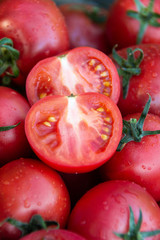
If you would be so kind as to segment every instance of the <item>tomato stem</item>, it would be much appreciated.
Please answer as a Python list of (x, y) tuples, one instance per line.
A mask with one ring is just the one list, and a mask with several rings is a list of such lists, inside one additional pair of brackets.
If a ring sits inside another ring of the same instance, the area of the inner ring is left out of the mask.
[(19, 69), (16, 62), (19, 58), (19, 51), (14, 48), (13, 46), (13, 42), (11, 39), (7, 38), (3, 38), (1, 39), (0, 40), (0, 75), (2, 79), (2, 84), (5, 85), (9, 85), (12, 77), (13, 78), (18, 77), (19, 73)]
[(132, 118), (128, 121), (127, 121), (123, 119), (123, 130), (124, 138), (123, 136), (118, 146), (117, 151), (121, 151), (127, 143), (131, 141), (140, 142), (143, 137), (146, 136), (151, 135), (160, 134), (160, 130), (150, 131), (144, 131), (143, 128), (144, 122), (149, 110), (151, 101), (151, 97), (149, 95), (149, 99), (146, 104), (140, 117), (138, 121), (137, 120), (137, 119)]
[(136, 225), (135, 220), (132, 208), (129, 205), (129, 215), (130, 213), (129, 220), (129, 230), (128, 232), (123, 234), (124, 233), (118, 233), (114, 232), (114, 233), (116, 236), (122, 238), (120, 239), (129, 240), (143, 240), (148, 237), (153, 236), (160, 234), (160, 230), (156, 230), (150, 231), (140, 232), (140, 230), (142, 223), (142, 213), (141, 208), (139, 212), (139, 217)]
[(60, 228), (59, 227), (59, 223), (55, 221), (44, 221), (42, 217), (41, 216), (37, 214), (38, 215), (33, 215), (29, 223), (24, 223), (13, 218), (8, 218), (4, 221), (7, 222), (13, 225), (21, 231), (21, 237), (22, 237), (29, 234), (30, 233), (43, 229), (47, 229), (47, 227), (53, 225), (55, 230), (56, 229)]
[[(112, 55), (114, 59), (117, 63), (119, 66), (118, 72), (119, 76), (122, 76), (122, 82), (123, 98), (125, 99), (127, 96), (128, 91), (129, 87), (129, 83), (132, 76), (135, 75), (139, 75), (141, 72), (141, 68), (139, 67), (141, 62), (142, 62), (144, 56), (143, 51), (143, 50), (139, 48), (135, 48), (133, 51), (131, 48), (127, 48), (127, 59), (122, 58), (115, 50), (116, 46), (112, 49)], [(139, 52), (140, 53), (138, 57), (137, 58), (134, 56), (135, 52)]]
[(147, 7), (142, 4), (139, 0), (134, 0), (138, 11), (129, 10), (127, 11), (127, 15), (138, 20), (140, 22), (140, 26), (139, 31), (137, 37), (137, 44), (141, 43), (145, 32), (148, 26), (148, 25), (156, 27), (160, 27), (160, 22), (156, 21), (160, 19), (160, 14), (154, 12), (153, 10), (154, 4), (154, 0), (150, 0), (150, 1)]

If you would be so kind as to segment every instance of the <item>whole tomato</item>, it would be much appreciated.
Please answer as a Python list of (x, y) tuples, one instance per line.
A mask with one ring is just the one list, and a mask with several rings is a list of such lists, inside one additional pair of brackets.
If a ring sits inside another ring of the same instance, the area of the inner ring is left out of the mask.
[(52, 0), (11, 0), (2, 0), (0, 3), (0, 38), (6, 37), (12, 39), (14, 46), (14, 48), (18, 50), (20, 54), (19, 58), (17, 62), (20, 72), (19, 77), (14, 78), (13, 81), (20, 85), (24, 86), (27, 75), (33, 66), (40, 60), (47, 57), (55, 55), (68, 49), (69, 43), (68, 34), (64, 18), (58, 7), (56, 5)]
[[(0, 110), (1, 108), (0, 117), (0, 131), (0, 145), (0, 166), (1, 166), (8, 162), (16, 159), (22, 157), (26, 157), (31, 156), (32, 152), (24, 131), (24, 121), (27, 114), (30, 108), (29, 104), (25, 98), (18, 92), (10, 88), (6, 87), (0, 86)], [(4, 127), (12, 126), (17, 124), (19, 124), (18, 125), (11, 129), (4, 131), (3, 130)]]
[(108, 14), (107, 10), (94, 5), (89, 4), (85, 3), (68, 3), (66, 4), (61, 4), (59, 7), (65, 18), (69, 35), (70, 45), (71, 49), (72, 48), (83, 46), (87, 46), (95, 48), (100, 50), (104, 52), (108, 52), (109, 50), (107, 45), (107, 41), (105, 35), (105, 27), (107, 15)]
[(123, 122), (123, 136), (117, 149), (114, 155), (102, 168), (104, 179), (121, 179), (133, 181), (142, 186), (146, 188), (149, 193), (153, 196), (156, 201), (160, 201), (160, 188), (159, 184), (160, 178), (159, 172), (160, 170), (160, 163), (159, 159), (160, 151), (160, 117), (156, 115), (150, 114), (146, 114), (146, 106), (148, 105), (149, 101), (148, 101), (142, 114), (138, 113), (131, 114), (124, 117)]
[(153, 1), (153, 0), (118, 0), (113, 2), (109, 11), (106, 26), (106, 36), (111, 48), (117, 43), (119, 49), (122, 48), (141, 43), (160, 43), (160, 1), (158, 0)]
[(152, 99), (150, 106), (149, 112), (160, 116), (160, 83), (159, 78), (160, 74), (160, 70), (159, 66), (160, 62), (160, 44), (138, 44), (140, 45), (135, 45), (128, 48), (124, 48), (115, 52), (113, 49), (112, 59), (118, 70), (120, 74), (121, 86), (120, 95), (118, 103), (118, 106), (123, 116), (133, 113), (142, 112), (148, 98), (148, 93)]
[[(127, 239), (129, 240), (136, 239), (160, 240), (160, 209), (158, 205), (154, 199), (145, 189), (133, 182), (119, 180), (115, 181), (109, 181), (101, 183), (97, 185), (91, 189), (85, 194), (82, 197), (76, 204), (71, 213), (68, 223), (68, 229), (82, 235), (86, 238), (90, 240), (105, 240), (112, 240)], [(148, 232), (157, 230), (157, 236), (152, 233), (151, 235), (142, 232)]]
[(68, 230), (60, 229), (49, 229), (45, 230), (42, 230), (34, 232), (33, 233), (19, 239), (22, 240), (43, 240), (41, 239), (50, 240), (86, 240), (86, 239), (78, 234), (75, 233)]
[[(29, 222), (33, 215), (38, 214), (42, 216), (45, 221), (55, 221), (59, 223), (61, 228), (65, 227), (70, 210), (70, 198), (65, 184), (59, 174), (44, 164), (37, 160), (31, 159), (17, 159), (7, 164), (0, 169), (0, 220), (1, 224), (6, 218), (13, 218), (19, 221), (25, 222)], [(9, 223), (5, 222), (4, 224), (0, 226), (0, 240), (15, 240), (20, 238), (21, 234), (20, 230), (19, 230)]]

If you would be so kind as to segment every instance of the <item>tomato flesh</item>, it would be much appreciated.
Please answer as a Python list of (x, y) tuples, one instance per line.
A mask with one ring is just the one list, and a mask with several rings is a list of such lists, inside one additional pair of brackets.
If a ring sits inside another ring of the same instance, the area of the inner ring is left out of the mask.
[(28, 76), (26, 86), (26, 91), (29, 102), (32, 104), (40, 99), (49, 95), (65, 95), (70, 96), (71, 94), (75, 95), (80, 94), (87, 92), (96, 92), (101, 93), (109, 97), (117, 104), (119, 98), (120, 92), (120, 82), (117, 70), (111, 59), (103, 53), (95, 49), (87, 47), (79, 47), (59, 56), (54, 57), (45, 59), (39, 62), (32, 70)]
[(101, 94), (95, 93), (86, 93), (75, 97), (59, 96), (49, 96), (39, 101), (33, 105), (27, 115), (25, 124), (26, 134), (31, 146), (40, 159), (58, 170), (65, 172), (85, 172), (94, 169), (108, 160), (117, 148), (122, 132), (122, 119), (121, 114), (116, 104), (109, 98)]

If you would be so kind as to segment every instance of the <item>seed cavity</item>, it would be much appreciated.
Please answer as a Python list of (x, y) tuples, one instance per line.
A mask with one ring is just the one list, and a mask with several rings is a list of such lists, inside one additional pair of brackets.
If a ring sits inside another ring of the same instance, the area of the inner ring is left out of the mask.
[(47, 96), (47, 93), (43, 92), (45, 93), (41, 93), (39, 96), (40, 100), (41, 99)]

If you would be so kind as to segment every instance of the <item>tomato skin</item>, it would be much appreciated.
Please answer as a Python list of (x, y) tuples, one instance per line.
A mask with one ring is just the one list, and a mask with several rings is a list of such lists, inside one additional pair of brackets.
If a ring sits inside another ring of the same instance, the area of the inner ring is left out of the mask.
[(85, 12), (86, 9), (89, 12), (93, 11), (93, 10), (95, 6), (93, 5), (78, 3), (69, 3), (67, 4), (63, 4), (59, 6), (59, 7), (65, 18), (69, 35), (70, 43), (70, 48), (73, 48), (83, 46), (87, 46), (92, 47), (98, 49), (103, 52), (107, 53), (108, 51), (107, 43), (105, 35), (105, 28), (106, 18), (108, 13), (106, 9), (99, 8), (99, 12), (98, 13), (99, 17), (103, 17), (104, 18), (104, 22), (98, 23), (94, 22), (94, 20), (89, 17)]
[[(75, 232), (80, 234), (88, 239), (93, 240), (99, 239), (100, 240), (107, 239), (118, 240), (120, 237), (115, 236), (113, 232), (124, 233), (128, 232), (129, 220), (129, 206), (131, 206), (135, 217), (136, 223), (139, 216), (139, 210), (141, 209), (143, 218), (142, 225), (140, 230), (143, 231), (155, 230), (160, 228), (160, 209), (157, 203), (152, 197), (145, 189), (138, 185), (132, 182), (126, 181), (122, 181), (109, 181), (101, 183), (96, 186), (87, 192), (77, 203), (73, 209), (69, 218), (68, 229)], [(147, 239), (158, 240), (159, 236), (155, 236)]]
[(20, 122), (20, 124), (16, 127), (7, 131), (4, 131), (0, 132), (0, 166), (1, 166), (8, 162), (16, 159), (22, 157), (27, 157), (31, 156), (32, 152), (29, 144), (25, 134), (24, 125), (24, 121), (27, 114), (30, 108), (29, 104), (25, 98), (19, 93), (11, 88), (0, 86), (0, 107), (1, 111), (0, 116), (0, 127), (14, 125)]
[[(106, 26), (106, 35), (108, 42), (108, 44), (110, 44), (111, 49), (116, 45), (114, 44), (118, 44), (118, 48), (121, 49), (125, 47), (128, 47), (136, 44), (136, 41), (140, 26), (139, 21), (133, 18), (129, 17), (126, 13), (128, 10), (132, 10), (137, 11), (136, 5), (134, 0), (116, 0), (112, 5), (108, 15)], [(160, 32), (158, 27), (156, 27), (148, 26), (146, 30), (142, 39), (142, 43), (160, 43)], [(154, 3), (154, 12), (160, 14), (160, 7), (159, 0), (155, 0)], [(150, 0), (140, 0), (140, 1), (144, 6), (148, 6)]]
[(0, 38), (7, 37), (12, 39), (14, 44), (15, 48), (20, 51), (20, 57), (17, 63), (19, 67), (20, 71), (20, 76), (12, 80), (22, 86), (24, 86), (26, 78), (29, 72), (34, 65), (39, 61), (44, 58), (55, 55), (68, 49), (69, 47), (69, 43), (68, 34), (64, 18), (62, 14), (59, 9), (52, 0), (41, 0), (37, 2), (36, 0), (2, 0), (0, 3)]
[[(118, 103), (118, 106), (123, 116), (124, 116), (131, 113), (142, 112), (148, 98), (148, 94), (150, 95), (152, 99), (149, 111), (151, 113), (156, 114), (160, 116), (160, 107), (159, 109), (160, 101), (160, 97), (159, 93), (160, 89), (160, 81), (159, 83), (160, 70), (159, 66), (160, 62), (160, 45), (158, 44), (141, 44), (139, 45), (135, 45), (130, 48), (133, 50), (139, 48), (143, 50), (144, 56), (144, 57), (139, 67), (141, 68), (141, 73), (137, 76), (132, 76), (129, 82), (129, 86), (128, 93), (125, 99), (123, 98), (122, 85), (122, 77), (121, 80), (121, 92)], [(126, 59), (126, 57), (127, 49), (125, 48), (118, 51), (117, 52), (120, 56)], [(116, 65), (118, 69), (120, 67), (119, 66), (114, 62)], [(137, 55), (138, 57), (138, 52), (136, 52), (135, 56)]]
[(40, 240), (44, 238), (47, 240), (51, 239), (58, 240), (85, 240), (85, 238), (75, 233), (68, 230), (60, 229), (50, 229), (46, 230), (41, 230), (28, 235), (24, 237), (20, 238), (20, 240)]
[(50, 166), (58, 170), (59, 171), (71, 173), (79, 172), (88, 172), (98, 167), (108, 160), (115, 152), (121, 137), (122, 131), (122, 116), (117, 106), (110, 98), (98, 93), (86, 93), (74, 97), (60, 96), (57, 95), (45, 97), (34, 104), (30, 109), (25, 120), (25, 130), (27, 138), (33, 150), (40, 159)]
[[(44, 220), (53, 220), (58, 221), (62, 229), (66, 224), (70, 209), (70, 198), (66, 187), (63, 181), (58, 173), (51, 169), (47, 166), (37, 160), (31, 159), (18, 159), (7, 164), (0, 169), (0, 213), (0, 221), (2, 221), (8, 217), (14, 218), (20, 221), (28, 222), (34, 214), (40, 214)], [(20, 231), (15, 229), (16, 228), (8, 223), (6, 223), (0, 227), (0, 239), (19, 239), (20, 235)]]
[[(127, 179), (135, 182), (146, 188), (150, 194), (157, 200), (155, 201), (160, 201), (160, 189), (159, 185), (160, 177), (159, 175), (160, 167), (159, 157), (160, 153), (160, 134), (156, 134), (158, 135), (146, 136), (142, 138), (141, 142), (131, 142), (127, 143), (123, 149), (119, 152), (115, 152), (111, 159), (102, 167), (102, 174), (104, 178), (115, 179)], [(160, 130), (160, 117), (152, 114), (148, 114), (145, 120), (143, 129), (147, 131)], [(123, 118), (128, 121), (131, 118), (135, 118), (139, 120), (140, 114), (131, 114)]]
[(120, 94), (120, 81), (118, 73), (116, 68), (111, 59), (107, 55), (100, 51), (96, 49), (89, 47), (78, 47), (59, 55), (49, 58), (44, 59), (39, 62), (33, 67), (28, 76), (26, 82), (26, 92), (28, 100), (32, 106), (33, 104), (41, 98), (41, 95), (65, 95), (70, 96), (71, 94), (75, 95), (80, 94), (87, 92), (95, 92), (102, 93), (106, 95), (112, 99), (117, 104)]

